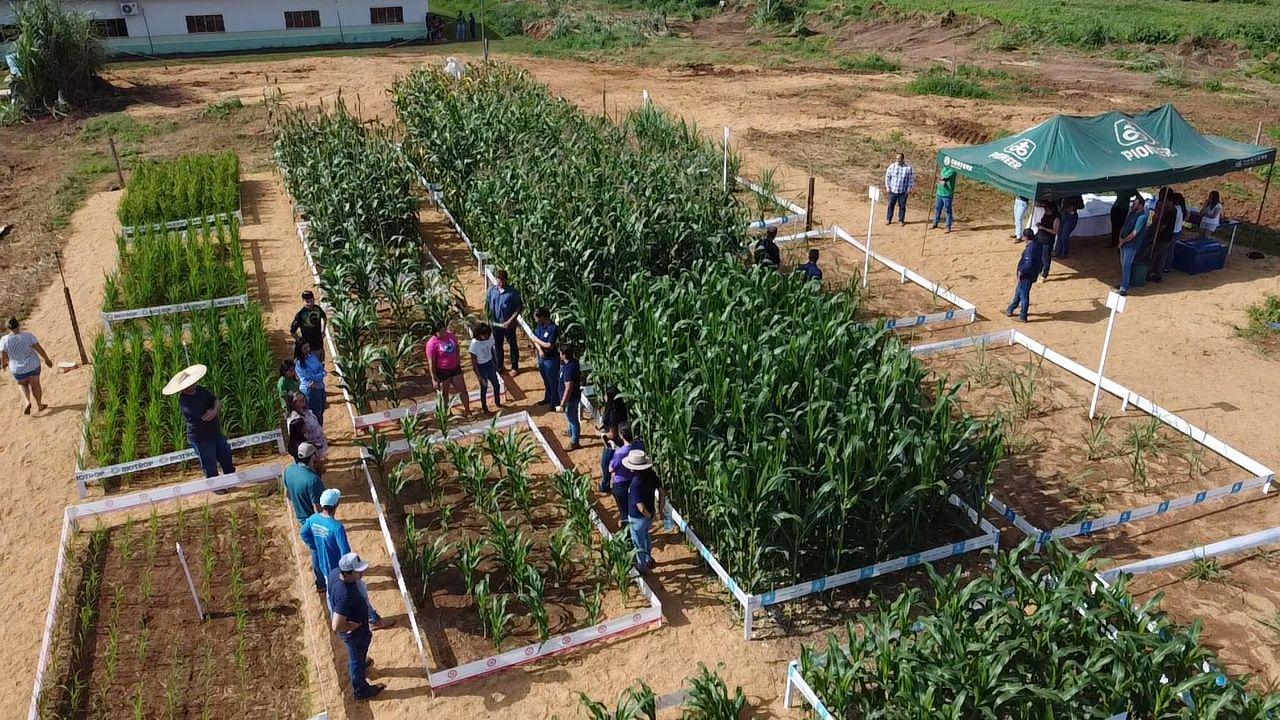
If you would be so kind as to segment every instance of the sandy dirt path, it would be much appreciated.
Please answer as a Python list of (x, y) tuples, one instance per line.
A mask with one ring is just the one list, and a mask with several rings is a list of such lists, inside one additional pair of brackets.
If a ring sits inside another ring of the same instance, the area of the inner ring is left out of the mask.
[[(42, 382), (47, 410), (32, 417), (23, 417), (20, 391), (7, 371), (0, 382), (0, 425), (6, 428), (0, 448), (0, 476), (5, 478), (0, 494), (0, 564), (15, 578), (2, 595), (17, 621), (9, 641), (15, 669), (0, 680), (0, 716), (8, 718), (24, 717), (29, 705), (65, 506), (78, 500), (73, 480), (85, 401), (91, 378), (91, 367), (81, 367), (61, 375), (55, 369), (60, 361), (79, 361), (60, 282), (53, 282), (41, 292), (24, 328), (35, 334), (54, 362), (55, 370), (44, 369)], [(120, 192), (93, 194), (73, 217), (64, 251), (64, 267), (86, 348), (89, 353), (101, 328), (100, 311), (105, 273), (115, 265), (113, 236), (118, 227), (115, 214)]]

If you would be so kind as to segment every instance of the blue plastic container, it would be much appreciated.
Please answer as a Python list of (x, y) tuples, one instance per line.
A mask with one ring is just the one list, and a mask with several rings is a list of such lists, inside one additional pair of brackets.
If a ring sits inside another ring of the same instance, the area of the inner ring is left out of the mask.
[(1198, 240), (1184, 241), (1175, 242), (1173, 258), (1173, 267), (1180, 271), (1193, 275), (1220, 269), (1224, 267), (1227, 253), (1227, 247), (1219, 242)]

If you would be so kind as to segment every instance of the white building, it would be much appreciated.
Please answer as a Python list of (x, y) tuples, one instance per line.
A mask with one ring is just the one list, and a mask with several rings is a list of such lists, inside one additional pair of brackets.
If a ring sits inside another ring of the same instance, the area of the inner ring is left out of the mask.
[[(323, 45), (376, 43), (426, 39), (428, 0), (216, 0), (63, 0), (63, 6), (92, 14), (104, 38), (109, 53), (115, 56), (218, 52)], [(11, 3), (0, 0), (0, 40), (10, 40), (16, 16)], [(444, 38), (454, 39), (455, 27), (451, 21), (444, 29)]]

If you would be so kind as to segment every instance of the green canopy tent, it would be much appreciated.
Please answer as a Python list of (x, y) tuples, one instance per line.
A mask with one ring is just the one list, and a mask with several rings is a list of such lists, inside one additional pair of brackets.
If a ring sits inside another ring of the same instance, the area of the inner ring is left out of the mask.
[[(1136, 116), (1114, 111), (1091, 117), (1057, 115), (1015, 135), (982, 145), (938, 150), (938, 167), (947, 167), (1009, 193), (1033, 199), (1054, 199), (1091, 192), (1104, 192), (1132, 188), (1164, 186), (1275, 163), (1277, 150), (1198, 133), (1172, 105), (1168, 104)], [(1269, 174), (1263, 202), (1270, 183)]]

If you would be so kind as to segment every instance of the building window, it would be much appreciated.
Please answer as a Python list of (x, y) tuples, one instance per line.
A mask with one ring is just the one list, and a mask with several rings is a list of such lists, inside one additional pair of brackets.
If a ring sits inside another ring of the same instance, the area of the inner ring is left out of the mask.
[(202, 33), (207, 33), (226, 32), (223, 15), (219, 14), (217, 15), (206, 15), (186, 16), (187, 31), (191, 34)]
[(109, 38), (114, 37), (129, 37), (126, 20), (122, 18), (116, 19), (95, 19), (91, 20), (92, 25), (95, 32), (99, 37)]
[(284, 11), (286, 29), (305, 28), (317, 28), (322, 27), (318, 10), (302, 10), (300, 11)]
[(371, 24), (404, 24), (403, 9), (400, 5), (391, 7), (371, 7), (370, 12)]

